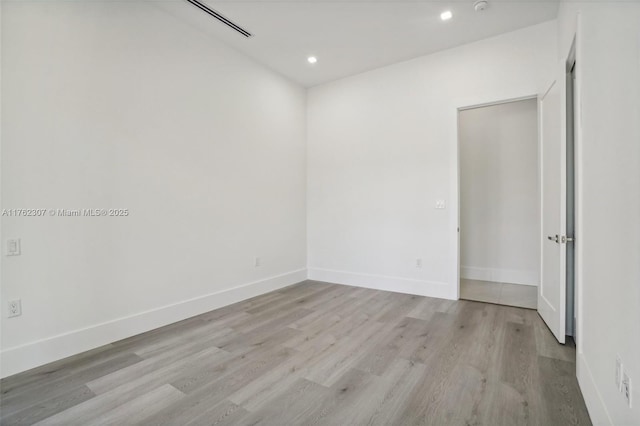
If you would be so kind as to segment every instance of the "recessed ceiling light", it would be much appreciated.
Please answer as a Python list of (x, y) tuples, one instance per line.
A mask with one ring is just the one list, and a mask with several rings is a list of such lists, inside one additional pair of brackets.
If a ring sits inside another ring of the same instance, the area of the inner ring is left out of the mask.
[(453, 16), (451, 11), (446, 11), (442, 13), (441, 12), (440, 18), (441, 16), (441, 20), (445, 21), (451, 19), (452, 17)]
[(317, 63), (317, 58), (314, 56), (309, 56), (307, 59), (308, 63), (313, 64)]

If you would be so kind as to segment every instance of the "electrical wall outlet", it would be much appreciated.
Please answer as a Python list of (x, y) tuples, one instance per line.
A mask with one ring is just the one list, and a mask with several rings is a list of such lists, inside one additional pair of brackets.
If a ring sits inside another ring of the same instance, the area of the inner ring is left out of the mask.
[(435, 207), (437, 209), (445, 209), (446, 206), (445, 201), (446, 200), (438, 199), (440, 200), (436, 200)]
[(623, 372), (622, 377), (622, 392), (627, 402), (627, 404), (631, 409), (632, 407), (632, 386), (631, 379), (628, 374), (627, 372)]
[(616, 388), (620, 391), (621, 391), (622, 381), (623, 368), (622, 363), (620, 356), (616, 356), (615, 375), (615, 380)]
[(8, 239), (6, 243), (6, 255), (9, 256), (17, 256), (21, 254), (21, 248), (20, 239)]
[(12, 300), (8, 302), (8, 317), (16, 317), (22, 315), (21, 302), (20, 298), (15, 300)]
[(421, 258), (417, 258), (415, 264), (416, 268), (422, 268), (422, 260)]

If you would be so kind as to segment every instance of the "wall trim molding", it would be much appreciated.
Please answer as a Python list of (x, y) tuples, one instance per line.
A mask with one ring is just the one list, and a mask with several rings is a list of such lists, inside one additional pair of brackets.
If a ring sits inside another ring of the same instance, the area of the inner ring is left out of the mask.
[(598, 426), (603, 425), (614, 425), (603, 398), (598, 389), (587, 361), (583, 353), (578, 353), (576, 359), (576, 373), (579, 385), (590, 417), (593, 424)]
[(6, 377), (26, 370), (71, 356), (126, 338), (244, 300), (300, 282), (307, 279), (307, 269), (303, 268), (220, 291), (200, 296), (124, 317), (97, 324), (2, 350), (0, 354), (1, 377)]
[(455, 296), (451, 294), (451, 287), (448, 283), (444, 282), (429, 281), (398, 277), (393, 277), (380, 275), (316, 268), (308, 268), (308, 275), (309, 279), (326, 282), (387, 291), (455, 300)]
[(469, 279), (487, 281), (534, 286), (539, 286), (539, 273), (536, 269), (532, 271), (522, 270), (503, 269), (461, 266), (460, 271), (460, 275), (462, 279)]

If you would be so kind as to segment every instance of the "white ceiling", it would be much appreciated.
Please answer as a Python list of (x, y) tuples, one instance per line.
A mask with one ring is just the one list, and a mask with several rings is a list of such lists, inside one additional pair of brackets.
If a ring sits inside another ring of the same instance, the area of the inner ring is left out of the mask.
[[(175, 0), (168, 2), (160, 2), (165, 10), (203, 31), (222, 40), (250, 57), (306, 87), (312, 86), (382, 66), (449, 48), (556, 18), (559, 0), (489, 0), (489, 7), (483, 12), (474, 12), (473, 0), (427, 1), (295, 0), (238, 0), (228, 1), (200, 0), (252, 33), (253, 38), (246, 38), (220, 23), (184, 0)], [(446, 10), (453, 11), (453, 18), (447, 22), (440, 21), (440, 13)], [(310, 66), (305, 59), (310, 55), (318, 56), (318, 63)]]

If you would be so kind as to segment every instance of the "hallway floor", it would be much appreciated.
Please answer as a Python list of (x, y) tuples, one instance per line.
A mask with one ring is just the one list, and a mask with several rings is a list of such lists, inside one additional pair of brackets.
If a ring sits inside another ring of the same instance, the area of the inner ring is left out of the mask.
[(475, 280), (465, 279), (460, 279), (460, 295), (461, 299), (484, 302), (530, 309), (537, 309), (537, 286), (533, 286), (514, 284)]

